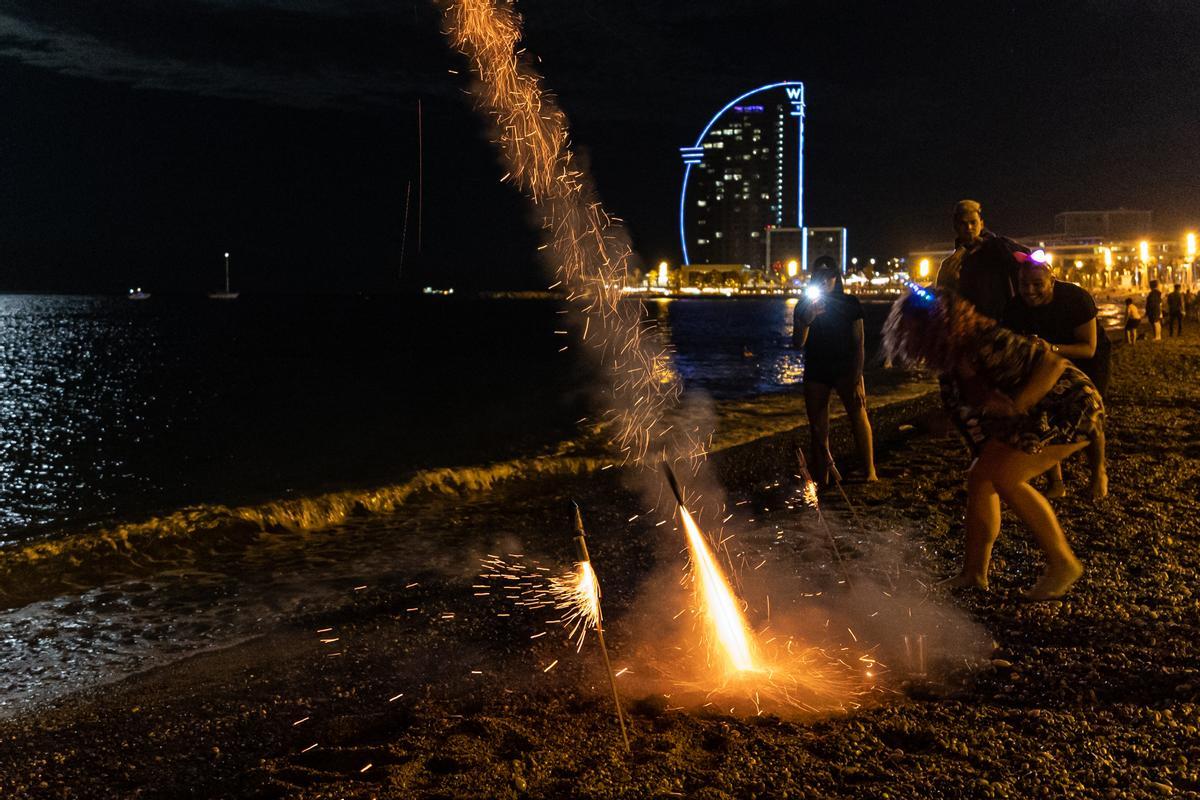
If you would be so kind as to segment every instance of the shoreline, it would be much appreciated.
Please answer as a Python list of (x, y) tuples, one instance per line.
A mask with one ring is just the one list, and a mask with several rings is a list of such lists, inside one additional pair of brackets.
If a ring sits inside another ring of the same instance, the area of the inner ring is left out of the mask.
[[(1194, 410), (1200, 402), (1200, 342), (1191, 330), (1183, 339), (1140, 343), (1115, 350), (1109, 414), (1110, 498), (1097, 506), (1082, 498), (1083, 470), (1077, 462), (1066, 468), (1071, 496), (1054, 504), (1088, 571), (1078, 589), (1062, 603), (1024, 605), (1016, 597), (1037, 573), (1040, 557), (1026, 534), (1006, 514), (992, 593), (953, 600), (998, 643), (990, 661), (965, 669), (946, 665), (937, 682), (897, 682), (883, 700), (857, 712), (812, 720), (731, 717), (714, 713), (665, 711), (630, 690), (633, 757), (624, 756), (614, 735), (601, 676), (548, 637), (532, 645), (523, 627), (499, 627), (471, 596), (469, 569), (455, 577), (437, 569), (386, 577), (329, 611), (300, 616), (252, 641), (174, 663), (0, 722), (0, 793), (7, 797), (477, 797), (883, 797), (922, 796), (934, 785), (942, 796), (1016, 797), (1038, 795), (1137, 797), (1200, 791), (1196, 768), (1187, 760), (1199, 746), (1200, 674), (1192, 584), (1198, 569), (1200, 436)], [(545, 553), (561, 544), (561, 510), (572, 496), (584, 501), (594, 557), (605, 567), (611, 647), (623, 659), (639, 592), (666, 559), (651, 523), (632, 530), (626, 519), (638, 502), (614, 474), (505, 485), (488, 495), (448, 504), (451, 556), (467, 560), (480, 529)], [(954, 438), (929, 433), (919, 422), (929, 400), (917, 396), (872, 412), (882, 484), (845, 487), (862, 516), (904, 532), (905, 546), (936, 575), (950, 571), (959, 552), (965, 457)], [(713, 461), (732, 494), (768, 506), (778, 497), (763, 483), (786, 476), (795, 429), (729, 445)], [(314, 631), (336, 627), (341, 649), (333, 652)], [(844, 425), (834, 425), (836, 452), (848, 450)], [(793, 520), (796, 514), (775, 506), (764, 519)], [(564, 660), (552, 673), (539, 671), (547, 659)]]

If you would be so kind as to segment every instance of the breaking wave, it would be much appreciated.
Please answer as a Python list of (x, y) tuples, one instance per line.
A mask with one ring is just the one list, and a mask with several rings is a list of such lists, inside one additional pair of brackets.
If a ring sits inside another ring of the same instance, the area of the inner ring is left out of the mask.
[(70, 573), (81, 569), (92, 574), (112, 568), (163, 566), (202, 553), (217, 553), (269, 531), (285, 531), (295, 533), (333, 529), (355, 518), (395, 513), (415, 498), (483, 493), (506, 481), (575, 476), (597, 471), (611, 463), (611, 459), (589, 456), (547, 455), (472, 466), (432, 468), (420, 471), (400, 483), (375, 488), (331, 492), (309, 497), (281, 499), (245, 506), (199, 505), (140, 521), (51, 535), (0, 550), (0, 605), (10, 606), (37, 593), (34, 586), (55, 579), (71, 582)]

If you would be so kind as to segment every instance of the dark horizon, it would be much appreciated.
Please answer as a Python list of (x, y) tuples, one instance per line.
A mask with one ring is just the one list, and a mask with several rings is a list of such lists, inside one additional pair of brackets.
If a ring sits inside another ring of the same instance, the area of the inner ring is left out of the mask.
[[(137, 284), (155, 292), (195, 292), (219, 288), (229, 250), (235, 290), (288, 293), (378, 291), (427, 285), (504, 289), (544, 288), (531, 212), (501, 177), (497, 158), (464, 90), (468, 77), (439, 34), (439, 17), (430, 3), (263, 1), (238, 5), (210, 0), (132, 3), (118, 15), (101, 5), (53, 13), (32, 2), (0, 0), (0, 291), (122, 292)], [(525, 44), (571, 122), (572, 138), (609, 211), (625, 220), (644, 262), (679, 261), (675, 210), (682, 168), (677, 152), (733, 96), (777, 79), (803, 80), (808, 93), (805, 194), (808, 224), (848, 226), (852, 256), (886, 258), (949, 237), (948, 210), (963, 195), (982, 200), (989, 225), (1013, 237), (1050, 232), (1057, 211), (1123, 207), (1153, 210), (1157, 229), (1172, 235), (1200, 222), (1200, 52), (1187, 32), (1200, 29), (1200, 7), (1053, 4), (965, 10), (825, 3), (798, 10), (779, 0), (744, 7), (715, 2), (574, 7), (542, 2), (518, 3), (526, 21)], [(419, 260), (415, 215), (409, 218), (403, 278), (398, 278), (407, 183), (417, 206), (417, 100), (424, 115), (424, 213)]]

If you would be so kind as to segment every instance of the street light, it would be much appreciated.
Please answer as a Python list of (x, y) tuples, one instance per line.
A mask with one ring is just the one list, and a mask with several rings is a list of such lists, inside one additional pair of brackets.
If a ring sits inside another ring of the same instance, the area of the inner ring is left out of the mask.
[(1197, 253), (1197, 235), (1193, 232), (1187, 232), (1185, 239), (1185, 251), (1189, 261), (1194, 261)]
[(918, 271), (918, 276), (922, 278), (926, 278), (930, 275), (931, 263), (929, 258), (922, 258), (919, 262)]
[(796, 259), (791, 259), (786, 264), (788, 276), (791, 278), (795, 278), (798, 272), (799, 264)]
[(658, 268), (658, 285), (661, 287), (666, 287), (668, 283), (668, 263), (664, 260), (659, 263)]

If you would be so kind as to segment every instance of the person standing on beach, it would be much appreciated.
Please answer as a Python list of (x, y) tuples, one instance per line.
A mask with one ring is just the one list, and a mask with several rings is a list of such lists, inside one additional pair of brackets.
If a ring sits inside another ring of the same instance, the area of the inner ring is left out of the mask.
[[(1090, 379), (1102, 398), (1107, 395), (1111, 358), (1111, 344), (1099, 321), (1097, 307), (1091, 294), (1080, 286), (1054, 278), (1051, 265), (1033, 255), (1017, 253), (1016, 257), (1023, 262), (1019, 278), (1019, 295), (1008, 302), (1000, 323), (1013, 331), (1045, 343), (1051, 352), (1068, 359)], [(1107, 496), (1107, 480), (1103, 431), (1098, 430), (1087, 448), (1091, 477), (1090, 487), (1093, 500)], [(1048, 483), (1046, 495), (1052, 499), (1066, 495), (1060, 463), (1047, 472)]]
[(1150, 324), (1153, 334), (1154, 341), (1161, 341), (1162, 295), (1159, 289), (1157, 280), (1150, 280), (1150, 290), (1146, 298), (1146, 316)]
[(953, 289), (970, 302), (978, 312), (994, 320), (1000, 318), (1008, 301), (1017, 294), (1020, 262), (1014, 257), (1015, 253), (1030, 253), (1029, 249), (1006, 237), (999, 236), (984, 227), (980, 202), (964, 198), (956, 204), (953, 213), (953, 224), (956, 236), (954, 252), (941, 263), (935, 282), (937, 287)]
[(1126, 342), (1131, 345), (1137, 342), (1138, 334), (1138, 329), (1142, 316), (1132, 297), (1128, 297), (1125, 302), (1125, 326), (1124, 326)]
[(859, 298), (845, 294), (839, 270), (831, 267), (817, 267), (811, 276), (805, 295), (797, 304), (793, 313), (793, 346), (804, 351), (803, 387), (811, 440), (809, 464), (813, 479), (822, 486), (828, 482), (832, 460), (829, 444), (830, 393), (837, 391), (851, 426), (866, 480), (870, 482), (877, 480), (874, 463), (872, 433), (867, 412), (863, 373), (865, 357), (863, 314)]
[(1182, 324), (1185, 313), (1184, 297), (1181, 291), (1181, 284), (1174, 284), (1173, 291), (1166, 297), (1167, 303), (1168, 336), (1182, 335)]
[(895, 301), (884, 328), (884, 346), (894, 359), (912, 364), (924, 364), (946, 378), (950, 402), (969, 433), (976, 457), (968, 472), (964, 560), (960, 572), (946, 582), (949, 586), (987, 589), (992, 548), (1000, 532), (1001, 502), (1007, 505), (1030, 530), (1048, 562), (1043, 574), (1025, 596), (1032, 601), (1051, 600), (1064, 596), (1083, 573), (1083, 567), (1069, 545), (1051, 505), (1028, 481), (1085, 447), (1103, 426), (1104, 407), (1098, 391), (1081, 371), (1041, 342), (1012, 332), (975, 311), (971, 303), (952, 290), (916, 289)]

